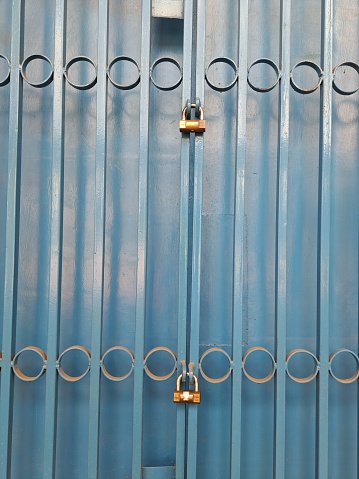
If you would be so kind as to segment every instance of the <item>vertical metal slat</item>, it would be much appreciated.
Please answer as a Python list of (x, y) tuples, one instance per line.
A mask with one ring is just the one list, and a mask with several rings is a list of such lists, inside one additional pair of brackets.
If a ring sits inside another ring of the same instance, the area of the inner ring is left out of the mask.
[(56, 439), (57, 407), (57, 377), (56, 362), (58, 355), (58, 346), (60, 319), (61, 297), (62, 255), (63, 196), (64, 142), (64, 83), (63, 68), (65, 56), (66, 40), (66, 0), (56, 0), (55, 13), (54, 66), (54, 82), (53, 91), (54, 99), (53, 108), (52, 157), (51, 196), (52, 200), (51, 207), (51, 214), (49, 296), (47, 348), (47, 362), (45, 408), (44, 452), (43, 469), (43, 479), (52, 479), (55, 473)]
[(88, 479), (97, 479), (98, 475), (99, 443), (100, 396), (100, 368), (102, 337), (103, 303), (104, 275), (105, 247), (105, 227), (106, 217), (105, 213), (106, 191), (106, 155), (107, 133), (107, 76), (106, 72), (108, 45), (108, 0), (99, 0), (98, 21), (98, 63), (97, 86), (97, 113), (96, 130), (95, 201), (94, 245), (93, 274), (92, 319), (90, 388), (89, 401), (89, 433), (88, 456)]
[[(192, 269), (191, 306), (190, 339), (190, 362), (194, 363), (194, 373), (198, 375), (199, 349), (200, 313), (201, 259), (202, 210), (202, 186), (203, 164), (203, 134), (196, 134), (195, 141), (194, 175), (193, 234)], [(196, 97), (199, 97), (202, 103), (204, 102), (204, 74), (205, 36), (206, 0), (198, 0), (197, 5), (197, 39), (196, 62)], [(198, 406), (189, 404), (188, 407), (188, 430), (187, 473), (187, 479), (195, 479), (197, 476), (197, 428)]]
[[(181, 176), (180, 219), (180, 239), (179, 262), (179, 296), (178, 315), (177, 362), (178, 374), (180, 374), (182, 368), (181, 361), (187, 361), (187, 356), (186, 343), (187, 339), (186, 335), (187, 329), (187, 311), (188, 265), (189, 217), (189, 154), (190, 144), (189, 135), (183, 135), (181, 139)], [(193, 17), (193, 0), (185, 0), (184, 9), (183, 64), (183, 78), (182, 105), (185, 105), (187, 100), (191, 98), (192, 39)], [(186, 421), (186, 409), (183, 404), (177, 405), (176, 429), (176, 479), (184, 479), (185, 475), (185, 443)]]
[(247, 85), (247, 59), (248, 37), (248, 0), (240, 0), (238, 13), (239, 21), (238, 60), (237, 111), (237, 132), (236, 155), (234, 235), (233, 272), (233, 298), (232, 355), (234, 366), (232, 373), (231, 440), (231, 479), (239, 479), (241, 471), (241, 426), (242, 400), (241, 396), (242, 388), (242, 331), (243, 281), (243, 246), (244, 224), (244, 202), (246, 147)]
[(277, 363), (275, 401), (275, 445), (274, 478), (279, 479), (285, 479), (285, 429), (286, 385), (286, 323), (287, 319), (286, 300), (286, 288), (287, 248), (287, 195), (288, 173), (289, 141), (289, 107), (290, 85), (290, 32), (291, 0), (281, 0), (281, 49), (280, 58), (282, 75), (280, 85), (279, 129), (278, 142), (277, 193), (277, 225), (276, 264), (276, 353)]
[(318, 277), (318, 291), (319, 295), (318, 306), (319, 319), (318, 324), (318, 341), (320, 368), (318, 383), (317, 436), (317, 478), (323, 479), (328, 477), (328, 410), (329, 366), (328, 362), (329, 352), (329, 292), (330, 240), (330, 195), (331, 173), (331, 147), (332, 125), (332, 78), (333, 4), (332, 0), (323, 0), (322, 53), (324, 74), (322, 90), (322, 104), (320, 157), (319, 200), (319, 232)]
[(145, 328), (146, 286), (147, 259), (148, 201), (148, 167), (149, 145), (149, 76), (150, 54), (151, 10), (151, 1), (143, 0), (142, 5), (141, 70), (140, 107), (140, 151), (139, 156), (138, 231), (137, 271), (136, 304), (135, 347), (134, 373), (133, 432), (132, 471), (132, 479), (141, 479), (142, 473), (143, 416), (143, 371)]
[(3, 336), (2, 345), (1, 391), (0, 400), (0, 477), (5, 478), (10, 476), (13, 396), (13, 376), (11, 368), (11, 362), (15, 344), (17, 296), (18, 239), (19, 227), (20, 178), (21, 174), (21, 136), (22, 80), (19, 73), (19, 66), (23, 51), (23, 0), (12, 0), (11, 50), (11, 72), (10, 95), (9, 131), (8, 170), (7, 193), (6, 232), (5, 271), (4, 284)]

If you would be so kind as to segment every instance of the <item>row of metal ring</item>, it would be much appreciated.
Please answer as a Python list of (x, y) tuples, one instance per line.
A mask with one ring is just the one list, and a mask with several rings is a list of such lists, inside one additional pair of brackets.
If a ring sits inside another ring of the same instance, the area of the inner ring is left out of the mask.
[[(232, 59), (225, 57), (217, 57), (210, 62), (205, 72), (205, 77), (208, 84), (214, 90), (223, 92), (231, 89), (237, 83), (239, 67)], [(124, 90), (129, 90), (134, 88), (139, 84), (141, 76), (139, 64), (132, 58), (127, 56), (122, 55), (114, 58), (107, 68), (107, 75), (111, 83), (117, 88)], [(268, 92), (274, 89), (281, 77), (282, 73), (276, 63), (264, 57), (253, 62), (249, 67), (247, 73), (247, 79), (248, 83), (252, 89), (258, 92)], [(69, 84), (75, 88), (81, 90), (86, 90), (91, 88), (97, 83), (97, 68), (95, 63), (89, 57), (83, 56), (77, 56), (70, 60), (66, 65), (64, 69), (64, 75)], [(27, 83), (34, 87), (39, 88), (45, 87), (51, 83), (53, 79), (53, 64), (46, 55), (34, 54), (26, 58), (20, 66), (20, 71), (23, 78)], [(307, 60), (296, 63), (290, 72), (291, 84), (294, 90), (302, 94), (308, 94), (316, 91), (322, 82), (324, 73), (321, 67), (314, 62)], [(173, 90), (181, 84), (182, 80), (182, 68), (178, 61), (170, 57), (160, 57), (152, 65), (150, 69), (150, 77), (152, 82), (158, 89), (168, 91)], [(153, 71), (157, 65), (165, 62), (172, 63), (179, 69), (179, 77), (175, 83), (169, 86), (161, 85), (154, 80)], [(126, 61), (135, 65), (137, 69), (136, 79), (132, 82), (128, 84), (122, 84), (115, 82), (111, 75), (111, 70), (115, 64), (122, 61)], [(92, 64), (96, 74), (92, 80), (84, 84), (78, 84), (70, 80), (68, 73), (71, 66), (81, 61)], [(250, 72), (253, 67), (259, 64), (265, 64), (270, 66), (273, 70), (276, 77), (274, 83), (266, 87), (260, 87), (254, 84), (250, 78)], [(229, 65), (234, 71), (234, 77), (232, 81), (224, 86), (214, 84), (209, 78), (209, 71), (210, 67), (218, 63), (224, 63)], [(51, 70), (47, 78), (41, 82), (36, 83), (29, 80), (26, 73), (26, 69), (30, 62), (36, 59), (42, 59), (50, 65)], [(300, 66), (307, 66), (313, 69), (318, 75), (318, 82), (311, 88), (306, 89), (299, 86), (294, 79), (294, 71)], [(334, 67), (332, 81), (334, 90), (338, 93), (344, 95), (353, 95), (359, 88), (359, 84), (355, 89), (349, 90), (344, 90), (338, 86), (335, 80), (335, 76), (338, 68), (346, 66), (352, 68), (359, 74), (359, 64), (350, 61), (346, 61)], [(0, 54), (0, 58), (4, 59), (8, 64), (8, 72), (5, 78), (0, 81), (0, 86), (6, 85), (10, 80), (10, 62), (6, 56)]]
[[(257, 346), (247, 350), (243, 356), (241, 366), (246, 377), (251, 381), (255, 383), (264, 383), (270, 381), (273, 377), (277, 368), (277, 364), (272, 354), (267, 349)], [(85, 347), (76, 345), (68, 348), (61, 353), (56, 362), (56, 367), (60, 376), (67, 381), (74, 382), (78, 381), (87, 375), (91, 366), (91, 354)], [(16, 376), (23, 381), (34, 381), (43, 375), (47, 367), (47, 356), (40, 348), (33, 346), (28, 346), (19, 351), (14, 357), (11, 362), (11, 366)], [(219, 383), (224, 381), (230, 376), (234, 366), (232, 359), (227, 352), (216, 346), (205, 351), (202, 355), (199, 362), (199, 369), (204, 379), (212, 383)], [(129, 349), (123, 346), (114, 346), (105, 352), (100, 361), (100, 366), (104, 376), (113, 381), (121, 381), (130, 376), (134, 368), (134, 355)], [(317, 375), (320, 369), (320, 363), (317, 357), (311, 351), (299, 348), (289, 352), (286, 357), (286, 373), (292, 380), (298, 383), (307, 383), (313, 380)], [(175, 372), (177, 368), (177, 359), (175, 353), (170, 349), (166, 347), (156, 347), (149, 351), (145, 357), (143, 363), (146, 374), (152, 379), (158, 381), (163, 381), (169, 379)], [(336, 351), (329, 356), (329, 371), (333, 378), (339, 382), (347, 384), (351, 383), (357, 380), (359, 376), (359, 359), (357, 354), (350, 350), (342, 348)], [(229, 366), (228, 370), (222, 377), (216, 378), (210, 377), (204, 372), (202, 363), (205, 357), (213, 353), (222, 353), (228, 360)], [(266, 354), (270, 359), (272, 366), (270, 371), (266, 376), (259, 378), (250, 375), (246, 368), (246, 363), (249, 357), (254, 353), (259, 351)], [(128, 372), (121, 376), (116, 376), (110, 373), (106, 367), (105, 360), (110, 353), (115, 351), (124, 351), (130, 358), (131, 362), (131, 366)], [(62, 364), (62, 360), (64, 356), (74, 349), (83, 353), (87, 361), (87, 366), (84, 372), (80, 375), (76, 376), (72, 376), (64, 371)], [(159, 351), (167, 352), (174, 360), (174, 365), (171, 371), (167, 375), (159, 376), (150, 371), (147, 363), (150, 356)], [(355, 359), (356, 365), (356, 371), (350, 378), (341, 378), (335, 375), (332, 368), (332, 363), (335, 357), (344, 353), (347, 353)], [(297, 377), (292, 374), (289, 369), (290, 359), (299, 354), (309, 355), (313, 360), (314, 367), (312, 372), (309, 376), (303, 377)], [(38, 374), (34, 376), (26, 375), (20, 368), (18, 363), (20, 356), (26, 351), (35, 352), (42, 360), (42, 366)]]
[[(277, 364), (271, 352), (262, 347), (256, 346), (247, 350), (243, 356), (241, 366), (244, 374), (252, 382), (261, 384), (270, 381), (274, 376), (277, 368)], [(286, 357), (285, 367), (287, 375), (295, 382), (300, 383), (307, 383), (313, 380), (317, 375), (320, 369), (320, 363), (317, 357), (311, 352), (305, 349), (298, 348), (289, 352)], [(199, 367), (201, 374), (208, 382), (215, 383), (220, 383), (227, 379), (230, 375), (234, 367), (233, 362), (227, 352), (222, 349), (217, 347), (213, 347), (204, 352), (201, 357), (199, 363)], [(351, 350), (343, 348), (332, 353), (329, 357), (329, 371), (332, 377), (339, 382), (346, 384), (352, 383), (358, 379), (359, 375), (359, 356)], [(223, 354), (227, 357), (229, 364), (228, 372), (219, 378), (212, 378), (206, 375), (203, 370), (202, 363), (203, 360), (208, 354), (218, 352)], [(270, 371), (266, 376), (259, 378), (255, 377), (248, 373), (246, 366), (246, 362), (251, 355), (259, 351), (264, 353), (269, 357), (272, 366)], [(355, 359), (356, 365), (356, 371), (350, 378), (340, 378), (333, 372), (332, 365), (334, 358), (343, 353), (348, 353)], [(309, 355), (313, 360), (313, 370), (311, 374), (305, 377), (297, 377), (292, 374), (289, 369), (290, 359), (299, 354)]]
[[(262, 58), (257, 60), (256, 60), (248, 67), (247, 74), (247, 82), (253, 90), (263, 93), (273, 90), (281, 78), (282, 74), (281, 70), (275, 62), (266, 58)], [(226, 57), (219, 57), (212, 60), (206, 69), (206, 81), (211, 88), (217, 91), (228, 91), (235, 85), (238, 79), (239, 72), (239, 68), (235, 62), (231, 59)], [(297, 92), (303, 94), (309, 94), (317, 90), (322, 82), (324, 74), (323, 69), (313, 61), (305, 60), (299, 62), (294, 65), (290, 72), (290, 79), (293, 89)], [(253, 67), (260, 64), (265, 64), (270, 66), (273, 70), (276, 76), (274, 83), (267, 87), (259, 87), (253, 84), (250, 78), (250, 72)], [(229, 65), (234, 71), (234, 78), (229, 84), (222, 86), (214, 84), (209, 78), (209, 71), (210, 67), (218, 63), (224, 63)], [(318, 74), (318, 82), (311, 88), (303, 88), (298, 85), (294, 78), (294, 71), (301, 66), (306, 66), (311, 68)], [(346, 91), (340, 88), (335, 81), (336, 72), (341, 67), (347, 66), (355, 70), (359, 76), (359, 65), (351, 61), (346, 61), (339, 64), (333, 69), (332, 76), (332, 82), (334, 90), (338, 93), (344, 95), (353, 95), (359, 88), (359, 84), (355, 89)]]
[[(114, 58), (108, 66), (106, 72), (110, 81), (116, 88), (124, 90), (130, 90), (134, 88), (139, 84), (141, 75), (138, 63), (133, 58), (122, 55)], [(76, 56), (65, 65), (63, 72), (68, 83), (75, 88), (79, 90), (87, 90), (92, 88), (97, 82), (97, 67), (94, 61), (88, 57), (84, 56)], [(25, 59), (20, 66), (20, 72), (23, 79), (30, 85), (36, 88), (42, 88), (49, 85), (53, 79), (54, 68), (50, 59), (44, 55), (40, 54), (33, 54)], [(160, 57), (152, 65), (150, 69), (150, 77), (153, 84), (160, 90), (173, 90), (179, 86), (182, 81), (182, 69), (180, 65), (175, 59), (168, 57)], [(180, 75), (178, 80), (173, 85), (169, 86), (160, 85), (154, 80), (153, 73), (156, 66), (164, 62), (168, 62), (173, 64), (178, 68)], [(122, 61), (126, 61), (134, 64), (137, 69), (136, 79), (132, 82), (128, 84), (122, 84), (115, 82), (111, 75), (111, 71), (115, 64)], [(92, 80), (81, 85), (70, 80), (69, 75), (69, 70), (71, 66), (82, 61), (90, 64), (93, 66), (95, 74)], [(43, 60), (50, 65), (50, 73), (42, 82), (34, 82), (30, 81), (27, 75), (26, 70), (30, 62), (37, 59)], [(0, 58), (4, 59), (8, 65), (8, 72), (4, 79), (0, 80), (0, 87), (7, 85), (10, 81), (10, 73), (11, 67), (9, 59), (0, 53)]]

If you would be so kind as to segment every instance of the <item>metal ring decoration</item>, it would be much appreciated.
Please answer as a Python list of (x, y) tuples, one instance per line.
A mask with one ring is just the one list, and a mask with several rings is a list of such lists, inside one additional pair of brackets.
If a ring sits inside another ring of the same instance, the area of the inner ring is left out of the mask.
[[(154, 62), (150, 68), (150, 78), (155, 87), (161, 90), (166, 91), (170, 91), (175, 89), (181, 84), (183, 76), (182, 72), (182, 68), (180, 64), (174, 59), (170, 57), (161, 57), (154, 61)], [(161, 63), (165, 63), (163, 62), (168, 62), (174, 64), (178, 69), (180, 73), (180, 77), (177, 82), (173, 85), (168, 87), (160, 85), (154, 80), (153, 76), (153, 72), (156, 66)]]
[[(148, 352), (144, 360), (144, 369), (147, 375), (152, 379), (158, 381), (163, 381), (168, 379), (173, 375), (176, 370), (177, 366), (177, 360), (176, 356), (172, 350), (166, 347), (156, 347), (154, 348)], [(160, 376), (155, 375), (155, 374), (150, 371), (147, 365), (147, 361), (149, 357), (157, 351), (164, 351), (169, 353), (172, 357), (174, 360), (174, 366), (170, 373), (166, 375)]]
[[(97, 68), (95, 63), (89, 57), (83, 56), (77, 56), (70, 60), (66, 65), (64, 69), (64, 75), (68, 83), (75, 88), (79, 90), (84, 90), (91, 89), (97, 82)], [(95, 71), (95, 75), (94, 79), (89, 82), (85, 84), (77, 84), (71, 81), (68, 76), (70, 67), (76, 63), (82, 61), (89, 63), (94, 67)]]
[[(259, 347), (253, 347), (247, 350), (242, 359), (242, 368), (244, 373), (249, 380), (253, 382), (261, 384), (261, 383), (265, 383), (271, 380), (273, 377), (275, 373), (276, 369), (276, 363), (274, 358), (272, 354), (266, 349), (258, 346)], [(266, 353), (269, 357), (272, 363), (272, 369), (268, 375), (263, 378), (256, 378), (252, 376), (246, 371), (245, 367), (245, 363), (249, 356), (256, 351), (262, 351)]]
[[(104, 375), (106, 377), (112, 381), (121, 381), (125, 379), (130, 376), (133, 371), (134, 367), (134, 357), (132, 353), (128, 348), (121, 346), (115, 346), (113, 347), (108, 349), (104, 354), (102, 358), (100, 363), (102, 372)], [(131, 367), (128, 373), (122, 376), (115, 376), (109, 373), (106, 367), (105, 366), (105, 359), (107, 355), (111, 352), (117, 350), (121, 350), (125, 352), (130, 356), (131, 360)]]
[(0, 58), (4, 59), (7, 62), (8, 66), (8, 71), (5, 77), (1, 80), (0, 81), (0, 87), (7, 85), (10, 81), (10, 77), (11, 65), (9, 59), (4, 55), (0, 54)]
[[(199, 369), (201, 373), (201, 374), (205, 380), (211, 383), (220, 383), (226, 380), (231, 374), (233, 367), (233, 363), (231, 358), (227, 352), (222, 349), (217, 347), (213, 347), (205, 351), (202, 355), (199, 362)], [(222, 376), (218, 378), (213, 378), (204, 373), (202, 365), (202, 362), (205, 357), (214, 352), (219, 352), (223, 354), (227, 357), (229, 364), (229, 370)]]
[[(141, 77), (139, 65), (137, 63), (133, 58), (126, 56), (122, 55), (114, 58), (108, 66), (107, 69), (107, 75), (110, 81), (116, 88), (124, 90), (130, 90), (136, 87), (140, 82), (140, 77)], [(136, 66), (138, 73), (136, 80), (132, 83), (125, 85), (127, 84), (120, 84), (114, 81), (111, 76), (111, 70), (114, 65), (121, 61), (127, 61), (132, 63)]]
[(342, 95), (351, 95), (355, 93), (359, 90), (359, 86), (353, 90), (345, 91), (338, 87), (335, 81), (335, 76), (337, 71), (339, 67), (347, 66), (353, 68), (357, 73), (359, 76), (359, 65), (353, 62), (349, 61), (346, 61), (336, 66), (333, 70), (333, 87), (336, 92)]
[[(286, 371), (289, 377), (294, 381), (298, 383), (303, 383), (301, 384), (307, 383), (313, 380), (317, 375), (320, 367), (319, 362), (316, 356), (311, 352), (307, 350), (299, 348), (298, 348), (289, 352), (286, 357)], [(306, 354), (310, 355), (313, 359), (315, 363), (314, 371), (308, 376), (303, 378), (299, 378), (292, 375), (289, 371), (289, 362), (292, 357), (296, 355), (297, 354)]]
[[(295, 91), (302, 94), (309, 94), (313, 92), (318, 89), (318, 88), (322, 82), (323, 78), (323, 72), (320, 66), (318, 65), (314, 62), (305, 60), (306, 61), (301, 61), (296, 64), (295, 64), (290, 73), (291, 83), (292, 86)], [(300, 88), (297, 84), (294, 79), (294, 70), (301, 66), (307, 66), (311, 68), (317, 73), (318, 77), (318, 81), (316, 85), (312, 88), (308, 89)]]
[[(82, 346), (76, 345), (77, 346), (72, 346), (68, 348), (62, 352), (57, 360), (56, 365), (58, 372), (63, 379), (70, 382), (76, 382), (82, 379), (89, 372), (91, 364), (91, 357), (90, 353), (87, 349)], [(87, 358), (88, 360), (88, 365), (84, 373), (78, 376), (71, 376), (64, 371), (61, 365), (61, 360), (63, 356), (71, 350), (78, 350), (83, 352)]]
[[(330, 355), (329, 360), (329, 369), (330, 373), (335, 380), (339, 382), (344, 384), (348, 384), (352, 383), (358, 379), (359, 375), (359, 359), (358, 355), (354, 353), (354, 352), (348, 349), (343, 348), (336, 351)], [(351, 377), (343, 379), (338, 377), (333, 373), (332, 366), (332, 362), (336, 356), (343, 353), (347, 353), (351, 354), (354, 358), (355, 359), (357, 368), (355, 372)]]
[[(16, 354), (11, 362), (11, 365), (15, 375), (23, 381), (30, 382), (36, 380), (43, 375), (46, 369), (46, 365), (47, 359), (46, 355), (40, 348), (33, 346), (27, 346), (21, 350)], [(32, 351), (39, 355), (43, 362), (40, 372), (35, 376), (29, 376), (23, 373), (20, 369), (18, 365), (18, 360), (21, 354), (26, 351)]]
[[(269, 91), (273, 90), (278, 83), (281, 77), (281, 72), (279, 68), (276, 64), (276, 63), (269, 59), (265, 58), (262, 58), (255, 61), (248, 67), (247, 76), (247, 81), (250, 87), (254, 90), (261, 93), (269, 92)], [(250, 78), (250, 71), (256, 64), (266, 64), (270, 66), (274, 71), (276, 75), (276, 79), (275, 81), (271, 86), (262, 88), (254, 85), (251, 81)]]
[[(42, 88), (49, 85), (52, 82), (53, 78), (53, 65), (49, 58), (44, 55), (38, 54), (33, 54), (26, 58), (21, 65), (20, 68), (21, 75), (26, 82), (30, 85), (36, 88)], [(28, 79), (27, 75), (26, 70), (28, 66), (31, 61), (32, 61), (36, 59), (41, 59), (48, 63), (51, 67), (51, 71), (47, 78), (41, 82), (33, 82)]]
[[(208, 85), (213, 89), (221, 92), (230, 90), (236, 83), (238, 78), (238, 71), (237, 64), (231, 59), (227, 57), (218, 57), (212, 60), (211, 60), (207, 67), (205, 71), (205, 78), (207, 82)], [(215, 85), (214, 83), (209, 80), (208, 75), (210, 67), (217, 63), (225, 63), (229, 65), (234, 71), (235, 75), (234, 79), (228, 84), (222, 87), (222, 86)]]

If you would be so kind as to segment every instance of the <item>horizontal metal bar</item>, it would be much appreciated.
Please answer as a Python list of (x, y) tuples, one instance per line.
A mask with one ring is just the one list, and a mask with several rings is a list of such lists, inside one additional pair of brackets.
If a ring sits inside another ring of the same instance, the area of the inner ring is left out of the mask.
[(143, 479), (175, 479), (176, 470), (176, 466), (163, 466), (161, 467), (144, 467), (143, 470)]

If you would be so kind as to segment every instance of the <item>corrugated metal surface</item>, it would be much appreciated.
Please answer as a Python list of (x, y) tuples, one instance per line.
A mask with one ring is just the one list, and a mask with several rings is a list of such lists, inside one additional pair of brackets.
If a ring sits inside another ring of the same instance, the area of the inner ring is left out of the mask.
[[(295, 3), (288, 0), (184, 0), (184, 19), (151, 16), (173, 14), (170, 0), (162, 2), (168, 13), (155, 11), (161, 2), (98, 0), (11, 0), (0, 3), (0, 242), (1, 373), (0, 378), (0, 478), (24, 479), (113, 478), (352, 479), (358, 477), (358, 305), (359, 185), (358, 142), (359, 6), (349, 0), (305, 0)], [(204, 134), (181, 134), (177, 128), (183, 106), (200, 98), (208, 128)], [(200, 405), (174, 405), (172, 399), (178, 375), (198, 375), (202, 400)]]

